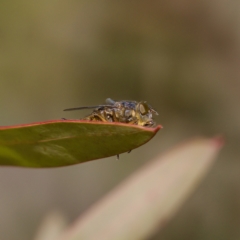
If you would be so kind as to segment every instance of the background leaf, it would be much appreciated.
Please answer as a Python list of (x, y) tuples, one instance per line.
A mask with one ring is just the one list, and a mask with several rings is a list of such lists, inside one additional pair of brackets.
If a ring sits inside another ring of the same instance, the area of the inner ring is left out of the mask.
[(95, 239), (102, 240), (122, 240), (129, 239), (134, 240), (141, 239), (145, 239), (155, 232), (158, 228), (166, 224), (183, 202), (196, 187), (205, 174), (209, 169), (222, 144), (219, 139), (209, 139), (199, 138), (179, 146), (162, 156), (159, 156), (153, 161), (138, 171), (84, 214), (80, 218), (73, 227), (68, 230), (61, 240), (71, 240), (84, 239), (91, 240)]
[(61, 234), (64, 228), (66, 227), (67, 221), (61, 212), (57, 211), (52, 211), (46, 216), (39, 227), (38, 231), (34, 240), (56, 240)]
[(128, 124), (91, 122), (75, 120), (58, 120), (52, 121), (7, 127), (0, 127), (0, 165), (6, 165), (28, 167), (54, 167), (70, 165), (84, 162), (96, 159), (112, 156), (129, 151), (142, 145), (151, 139), (161, 127), (151, 128), (146, 128)]

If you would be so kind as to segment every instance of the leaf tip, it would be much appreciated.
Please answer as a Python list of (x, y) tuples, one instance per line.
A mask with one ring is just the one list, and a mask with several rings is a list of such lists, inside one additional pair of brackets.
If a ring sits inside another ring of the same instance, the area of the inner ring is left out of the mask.
[(158, 131), (164, 127), (161, 125), (157, 125), (155, 129), (157, 131)]
[(212, 143), (217, 149), (221, 149), (225, 144), (225, 140), (223, 136), (222, 135), (218, 135), (216, 136), (211, 139)]

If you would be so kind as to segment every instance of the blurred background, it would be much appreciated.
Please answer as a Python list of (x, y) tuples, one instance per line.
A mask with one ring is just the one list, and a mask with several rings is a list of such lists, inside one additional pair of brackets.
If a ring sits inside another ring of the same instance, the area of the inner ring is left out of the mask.
[(202, 184), (165, 228), (150, 239), (179, 240), (193, 239), (198, 240), (240, 239), (240, 105), (240, 1), (209, 0), (196, 1), (182, 0), (158, 1), (112, 1), (108, 0), (94, 1), (66, 1), (56, 0), (30, 1), (2, 0), (0, 6), (0, 125), (10, 125), (64, 118), (82, 118), (90, 111), (62, 112), (64, 108), (102, 104), (109, 97), (118, 100), (145, 100), (159, 112), (156, 122), (165, 126), (152, 141), (128, 154), (122, 154), (119, 161), (114, 157), (73, 166), (53, 169), (26, 169), (7, 167), (0, 167), (0, 239), (15, 240), (23, 239), (28, 240), (33, 239), (43, 219), (50, 211), (60, 211), (70, 223), (124, 179), (159, 153), (163, 152), (185, 139), (200, 135), (209, 136), (220, 134), (225, 135), (226, 143), (217, 163)]

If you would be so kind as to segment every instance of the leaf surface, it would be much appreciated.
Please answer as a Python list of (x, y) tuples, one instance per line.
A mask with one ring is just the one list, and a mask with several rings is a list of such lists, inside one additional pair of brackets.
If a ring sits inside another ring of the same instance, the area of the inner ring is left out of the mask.
[(60, 240), (77, 240), (81, 239), (94, 240), (122, 240), (129, 239), (134, 240), (147, 239), (156, 231), (166, 224), (176, 212), (185, 200), (203, 178), (213, 163), (216, 156), (219, 151), (222, 144), (220, 139), (211, 139), (199, 138), (183, 144), (174, 148), (165, 154), (158, 156), (155, 160), (150, 162), (131, 176), (111, 192), (103, 199), (96, 203), (92, 208), (82, 215), (78, 221), (64, 233)]
[(78, 120), (56, 120), (51, 121), (5, 127), (0, 127), (0, 165), (28, 167), (54, 167), (65, 166), (102, 158), (108, 157), (127, 152), (140, 146), (149, 141), (157, 132), (162, 127), (149, 128), (126, 124), (112, 123), (90, 122)]

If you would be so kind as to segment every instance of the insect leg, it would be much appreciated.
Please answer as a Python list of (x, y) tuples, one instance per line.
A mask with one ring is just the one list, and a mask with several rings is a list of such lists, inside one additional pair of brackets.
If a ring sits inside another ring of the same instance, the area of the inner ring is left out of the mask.
[(100, 114), (95, 112), (93, 112), (93, 113), (86, 117), (81, 120), (97, 121), (107, 122), (108, 121), (104, 118), (105, 117)]
[(102, 122), (106, 122), (108, 121), (104, 118), (105, 117), (100, 114), (96, 114), (95, 116), (99, 118)]
[(117, 116), (115, 108), (114, 110), (113, 108), (112, 113), (113, 122), (119, 122), (119, 120)]
[(137, 118), (133, 118), (133, 120), (127, 123), (132, 124), (136, 124), (137, 126), (138, 122), (138, 119)]

